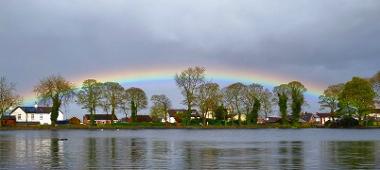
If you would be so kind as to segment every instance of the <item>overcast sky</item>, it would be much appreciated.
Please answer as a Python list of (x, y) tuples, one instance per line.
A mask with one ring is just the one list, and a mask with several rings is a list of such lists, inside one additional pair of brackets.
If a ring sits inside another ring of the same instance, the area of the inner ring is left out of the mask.
[[(143, 69), (152, 66), (170, 66), (174, 68), (194, 65), (226, 67), (232, 69), (261, 70), (273, 74), (289, 75), (301, 80), (327, 85), (346, 81), (353, 76), (370, 76), (380, 70), (380, 0), (331, 0), (305, 1), (264, 0), (260, 1), (250, 0), (210, 0), (190, 1), (170, 0), (166, 1), (154, 0), (149, 1), (103, 0), (0, 0), (0, 55), (1, 61), (0, 74), (17, 83), (17, 89), (22, 92), (29, 91), (39, 79), (52, 74), (61, 74), (69, 79), (79, 74), (85, 75), (129, 68)], [(161, 84), (168, 89), (176, 87), (173, 82)], [(146, 86), (147, 91), (158, 91), (152, 87)], [(182, 98), (178, 95), (171, 94), (175, 100)], [(317, 104), (312, 104), (311, 108), (315, 110)]]

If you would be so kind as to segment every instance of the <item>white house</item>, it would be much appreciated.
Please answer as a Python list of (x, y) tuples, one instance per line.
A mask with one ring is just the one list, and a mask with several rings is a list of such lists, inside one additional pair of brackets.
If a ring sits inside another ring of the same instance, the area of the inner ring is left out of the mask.
[(372, 112), (372, 113), (369, 114), (369, 117), (371, 117), (375, 119), (376, 120), (380, 120), (380, 102), (376, 102), (375, 104), (375, 108)]
[[(169, 110), (168, 111), (168, 112), (166, 120), (164, 119), (162, 119), (162, 122), (166, 122), (166, 121), (170, 123), (175, 123), (178, 121), (175, 119), (181, 115), (185, 114), (188, 111), (185, 109), (171, 109)], [(201, 117), (197, 110), (193, 109), (191, 115), (191, 119), (196, 119)]]
[[(38, 123), (42, 125), (46, 124), (49, 125), (51, 124), (50, 116), (51, 118), (51, 112), (52, 108), (50, 107), (16, 107), (10, 114), (11, 116), (15, 116), (16, 118), (16, 123), (32, 123), (30, 124), (37, 123)], [(64, 116), (62, 112), (60, 110), (57, 119), (57, 121), (62, 121), (64, 120)]]
[(327, 121), (331, 121), (333, 120), (331, 114), (332, 113), (320, 113), (318, 112), (315, 114), (319, 117), (316, 118), (316, 122), (318, 122), (322, 125), (324, 125)]

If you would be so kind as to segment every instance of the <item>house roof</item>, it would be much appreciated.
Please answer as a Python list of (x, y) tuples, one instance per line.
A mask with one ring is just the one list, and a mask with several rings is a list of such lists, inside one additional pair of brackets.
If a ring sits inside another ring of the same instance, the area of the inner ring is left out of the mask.
[(276, 123), (280, 121), (282, 119), (279, 117), (267, 117), (267, 120), (266, 118), (265, 122), (270, 123)]
[[(137, 122), (151, 122), (154, 120), (148, 115), (136, 115)], [(123, 120), (121, 121), (126, 122), (131, 122), (131, 118), (129, 117), (130, 118), (126, 117), (125, 117), (121, 119)]]
[(305, 113), (303, 114), (301, 119), (307, 122), (311, 121), (313, 117), (316, 118), (318, 118), (318, 115), (311, 113)]
[(232, 118), (238, 115), (239, 114), (234, 113), (230, 113), (229, 115), (228, 113), (226, 117), (228, 118)]
[(376, 109), (380, 109), (380, 99), (379, 101), (375, 101), (375, 107)]
[[(94, 116), (94, 120), (118, 120), (118, 117), (117, 119), (116, 115), (111, 116), (113, 115), (111, 114), (95, 114)], [(90, 114), (87, 114), (83, 117), (86, 118), (88, 120), (90, 120)]]
[(137, 118), (140, 119), (138, 118), (143, 119), (150, 119), (152, 118), (148, 115), (136, 115)]
[(331, 114), (329, 113), (318, 113), (317, 111), (316, 115), (320, 117), (320, 118), (331, 117)]
[(34, 107), (24, 107), (18, 106), (20, 107), (16, 107), (11, 113), (13, 112), (19, 108), (25, 112), (26, 113), (34, 113), (47, 114), (51, 113), (52, 109), (51, 107), (37, 107), (37, 109)]

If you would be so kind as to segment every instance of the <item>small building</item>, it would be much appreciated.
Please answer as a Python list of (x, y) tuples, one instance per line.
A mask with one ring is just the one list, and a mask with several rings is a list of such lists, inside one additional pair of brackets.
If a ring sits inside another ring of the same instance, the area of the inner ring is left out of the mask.
[[(216, 119), (216, 117), (214, 115), (214, 111), (211, 110), (209, 111), (205, 114), (206, 119)], [(203, 116), (202, 112), (201, 115)]]
[(166, 122), (173, 123), (180, 122), (181, 119), (178, 113), (180, 112), (179, 109), (170, 109), (172, 110), (168, 110), (168, 114), (166, 120), (163, 119), (162, 122)]
[(372, 111), (368, 116), (369, 119), (375, 122), (380, 122), (380, 109), (376, 104), (376, 108), (372, 110)]
[[(168, 117), (166, 118), (169, 123), (172, 123), (181, 122), (182, 118), (182, 116), (186, 114), (187, 112), (187, 110), (185, 109), (171, 109), (169, 110), (168, 111)], [(193, 109), (192, 108), (191, 115), (191, 119), (197, 119), (201, 118), (201, 116), (197, 110)], [(165, 120), (162, 120), (162, 122), (165, 122)]]
[(196, 110), (192, 110), (191, 115), (191, 119), (198, 119), (202, 118), (202, 115)]
[(154, 120), (148, 115), (136, 115), (137, 122), (151, 122)]
[(56, 124), (59, 125), (68, 125), (69, 124), (69, 120), (59, 120), (61, 121), (57, 121)]
[(369, 115), (368, 115), (371, 120), (380, 120), (380, 102), (378, 101), (374, 103), (375, 107)]
[[(281, 123), (283, 119), (280, 117), (269, 117), (265, 118), (265, 123)], [(292, 122), (292, 116), (290, 115), (288, 115), (286, 121), (290, 123)], [(298, 123), (306, 123), (306, 121), (301, 117), (299, 120), (298, 118)]]
[(69, 124), (74, 125), (80, 125), (81, 123), (80, 119), (76, 117), (73, 117), (69, 119)]
[(317, 118), (317, 122), (318, 122), (322, 125), (323, 125), (328, 121), (332, 121), (331, 113), (318, 113), (317, 111), (316, 115), (320, 118)]
[(281, 119), (281, 117), (269, 117), (265, 118), (265, 123), (280, 123)]
[[(136, 115), (136, 122), (151, 122), (154, 120), (148, 115)], [(125, 117), (120, 120), (123, 122), (132, 122), (132, 118), (131, 117), (127, 118), (129, 117)]]
[(301, 117), (302, 120), (306, 122), (304, 123), (317, 123), (319, 119), (319, 116), (313, 113), (308, 113), (306, 112), (302, 114)]
[[(19, 124), (32, 124), (51, 125), (51, 114), (52, 108), (50, 107), (21, 107), (19, 106), (10, 112), (10, 116), (14, 116), (16, 119), (16, 123)], [(64, 119), (64, 114), (60, 111), (59, 111), (57, 119), (57, 121), (63, 121)]]
[[(239, 114), (230, 114), (233, 115), (232, 119), (235, 120), (239, 120)], [(246, 114), (241, 114), (240, 117), (241, 121), (246, 121)]]
[(3, 126), (15, 126), (16, 124), (16, 117), (14, 116), (3, 116), (3, 118), (1, 120), (0, 124)]
[(264, 124), (266, 120), (264, 117), (260, 117), (260, 115), (257, 119), (257, 124)]
[[(118, 117), (117, 119), (116, 115), (108, 114), (94, 114), (94, 120), (96, 124), (111, 124), (113, 121), (113, 123), (118, 122)], [(83, 124), (90, 124), (91, 122), (91, 116), (90, 114), (86, 114), (83, 118)]]

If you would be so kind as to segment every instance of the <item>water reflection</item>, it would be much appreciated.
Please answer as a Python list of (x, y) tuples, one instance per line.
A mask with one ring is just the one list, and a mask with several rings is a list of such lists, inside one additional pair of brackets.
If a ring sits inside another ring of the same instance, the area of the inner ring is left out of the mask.
[(299, 141), (290, 141), (292, 142), (284, 141), (280, 141), (278, 144), (279, 165), (279, 167), (286, 169), (303, 169), (303, 161), (304, 155), (303, 151), (304, 149), (303, 142)]
[(294, 141), (282, 140), (278, 141), (230, 140), (199, 140), (195, 138), (181, 140), (174, 138), (153, 138), (141, 136), (111, 136), (104, 135), (100, 136), (92, 135), (86, 136), (84, 132), (66, 141), (57, 140), (63, 135), (59, 132), (50, 132), (18, 135), (10, 134), (4, 134), (0, 133), (0, 169), (93, 169), (104, 169), (108, 168), (115, 169), (214, 169), (291, 169), (376, 169), (380, 168), (376, 163), (380, 161), (378, 147), (380, 142), (375, 140), (367, 141)]
[(87, 152), (87, 161), (86, 161), (88, 165), (86, 166), (89, 168), (97, 167), (97, 148), (96, 144), (97, 144), (96, 138), (88, 138), (86, 139), (85, 140), (85, 145), (87, 149), (88, 147), (86, 154)]
[(328, 159), (330, 165), (329, 166), (338, 168), (349, 169), (375, 169), (380, 168), (376, 164), (376, 156), (377, 147), (375, 141), (332, 141), (330, 142), (325, 142), (321, 144), (324, 146), (324, 151), (329, 154), (326, 154), (326, 159)]
[(13, 152), (16, 148), (16, 146), (14, 142), (15, 138), (10, 135), (0, 135), (0, 167), (6, 169), (10, 168), (9, 162), (10, 163), (14, 163), (14, 158), (16, 158), (15, 152)]
[(60, 154), (59, 156), (60, 150), (60, 145), (58, 139), (53, 139), (55, 138), (51, 139), (50, 140), (50, 154), (51, 160), (50, 164), (52, 168), (56, 167), (60, 167)]
[(87, 162), (86, 168), (95, 168), (93, 167), (102, 168), (135, 168), (139, 169), (143, 168), (147, 168), (147, 149), (148, 145), (145, 139), (137, 138), (122, 139), (112, 138), (85, 138), (85, 145), (87, 146), (85, 151), (87, 159), (85, 162)]
[(169, 152), (171, 152), (169, 145), (167, 141), (152, 141), (152, 164), (151, 166), (158, 169), (165, 169), (169, 168), (170, 160)]
[(179, 146), (183, 147), (182, 152), (183, 162), (182, 164), (185, 169), (191, 168), (198, 169), (222, 168), (233, 169), (247, 168), (262, 169), (271, 169), (275, 168), (282, 169), (302, 169), (304, 165), (303, 160), (304, 156), (303, 151), (304, 149), (303, 142), (297, 141), (291, 142), (281, 141), (272, 143), (264, 142), (238, 143), (232, 142), (216, 144), (205, 142), (184, 142)]
[(146, 148), (147, 144), (145, 140), (140, 138), (133, 138), (129, 140), (128, 141), (129, 145), (127, 145), (127, 150), (129, 150), (128, 160), (132, 165), (133, 168), (143, 168), (142, 165), (145, 165), (146, 157)]

